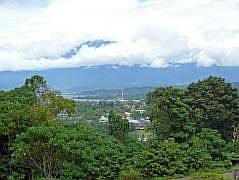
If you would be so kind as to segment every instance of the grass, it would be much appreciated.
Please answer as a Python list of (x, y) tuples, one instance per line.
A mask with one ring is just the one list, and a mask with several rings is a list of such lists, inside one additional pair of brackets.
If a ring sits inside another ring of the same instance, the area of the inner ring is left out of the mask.
[[(206, 170), (202, 170), (195, 172), (193, 172), (186, 174), (184, 178), (190, 180), (230, 180), (233, 178), (229, 177), (224, 177), (224, 174), (228, 173), (232, 173), (233, 171), (237, 169), (239, 170), (239, 165), (235, 166), (234, 166), (228, 169), (222, 168), (210, 169)], [(164, 176), (166, 177), (161, 177), (153, 178), (153, 180), (164, 180), (175, 179), (173, 180), (179, 179), (184, 177), (180, 176), (182, 177), (178, 176), (171, 177), (169, 176)]]

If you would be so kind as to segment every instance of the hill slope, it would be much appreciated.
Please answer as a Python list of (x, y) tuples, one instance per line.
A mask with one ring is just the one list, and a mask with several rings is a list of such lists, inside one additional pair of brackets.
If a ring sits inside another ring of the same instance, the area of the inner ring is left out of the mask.
[(185, 85), (193, 81), (211, 76), (218, 76), (226, 78), (227, 81), (232, 82), (239, 82), (239, 68), (229, 67), (217, 67), (217, 66), (206, 68), (201, 67), (197, 67), (193, 64), (186, 64), (179, 67), (171, 67), (160, 69), (153, 68), (147, 67), (141, 67), (137, 66), (129, 67), (123, 66), (119, 67), (105, 66), (101, 66), (93, 68), (79, 68), (57, 69), (38, 71), (9, 72), (0, 72), (0, 89), (10, 89), (23, 84), (26, 78), (32, 75), (37, 74), (44, 76), (48, 82), (51, 87), (63, 91), (72, 92), (76, 92), (84, 90), (101, 89), (119, 89), (131, 87), (140, 87), (145, 86), (150, 87), (170, 85)]

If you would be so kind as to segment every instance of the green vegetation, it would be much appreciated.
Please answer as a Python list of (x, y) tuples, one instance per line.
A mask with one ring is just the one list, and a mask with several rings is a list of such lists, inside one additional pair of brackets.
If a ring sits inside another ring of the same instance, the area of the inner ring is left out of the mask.
[(225, 79), (219, 78), (210, 77), (205, 81), (200, 81), (196, 83), (192, 83), (192, 84), (188, 86), (186, 93), (189, 98), (189, 104), (192, 109), (194, 118), (197, 124), (197, 127), (200, 128), (205, 127), (213, 129), (218, 130), (222, 136), (226, 140), (230, 140), (232, 137), (232, 131), (231, 133), (232, 126), (238, 123), (239, 111), (238, 94), (238, 90), (229, 83), (225, 83)]
[(141, 180), (143, 179), (141, 175), (139, 174), (141, 173), (135, 170), (131, 169), (130, 170), (126, 170), (121, 172), (119, 176), (119, 180)]
[(166, 88), (159, 88), (152, 92), (148, 94), (147, 98), (147, 102), (149, 105), (149, 111), (150, 117), (152, 121), (152, 126), (154, 131), (158, 138), (168, 139), (169, 138), (174, 138), (176, 142), (183, 142), (192, 136), (195, 132), (195, 128), (194, 124), (193, 119), (190, 118), (191, 111), (190, 107), (187, 103), (188, 100), (185, 91), (181, 89), (170, 87)]
[(192, 180), (201, 180), (205, 179), (210, 180), (224, 180), (224, 176), (219, 174), (209, 173), (203, 173), (195, 175), (190, 178)]
[(154, 89), (153, 87), (131, 87), (133, 88), (117, 89), (102, 89), (87, 91), (83, 91), (77, 94), (80, 97), (87, 99), (103, 99), (105, 100), (110, 99), (121, 98), (122, 96), (122, 92), (123, 90), (124, 98), (126, 99), (133, 100), (137, 99), (140, 100), (145, 98), (146, 94)]
[(105, 115), (111, 111), (113, 111), (119, 114), (123, 114), (125, 112), (129, 112), (132, 110), (129, 108), (135, 105), (131, 104), (130, 103), (130, 107), (128, 106), (124, 106), (122, 103), (118, 102), (119, 103), (107, 102), (103, 101), (99, 102), (89, 102), (85, 101), (87, 102), (77, 102), (77, 111), (79, 114), (81, 118), (81, 120), (87, 120), (98, 121), (101, 115)]
[[(137, 102), (131, 101), (124, 102), (116, 101), (101, 101), (97, 102), (91, 101), (77, 101), (76, 103), (78, 118), (82, 123), (84, 121), (89, 123), (93, 126), (99, 131), (104, 133), (108, 133), (108, 128), (107, 124), (99, 122), (99, 120), (102, 116), (107, 117), (111, 111), (123, 117), (125, 117), (125, 112), (126, 112), (130, 113), (130, 117), (133, 119), (140, 119), (145, 117), (146, 115), (145, 113), (141, 113), (136, 111), (138, 109), (145, 109), (145, 103), (142, 101)], [(129, 129), (131, 131), (135, 130), (131, 123)]]
[(136, 119), (140, 117), (142, 115), (138, 112), (133, 111), (131, 110), (139, 109), (145, 106), (143, 102), (134, 102), (130, 101), (126, 103), (120, 102), (119, 101), (113, 102), (104, 101), (96, 102), (84, 101), (80, 101), (76, 103), (77, 107), (77, 111), (79, 114), (81, 118), (81, 120), (87, 120), (98, 121), (101, 115), (105, 115), (111, 111), (113, 111), (118, 114), (123, 114), (126, 112), (131, 112), (132, 114)]
[(78, 125), (74, 126), (66, 126), (46, 127), (44, 126), (31, 128), (17, 137), (16, 142), (12, 145), (13, 155), (12, 153), (13, 160), (13, 164), (15, 167), (22, 168), (22, 172), (29, 172), (31, 168), (31, 176), (36, 177), (52, 178), (69, 179), (95, 179), (101, 177), (107, 179), (115, 177), (120, 170), (123, 161), (122, 152), (122, 146), (116, 142), (113, 138), (98, 133), (94, 130), (85, 126)]
[(116, 114), (112, 111), (109, 114), (108, 119), (109, 117), (109, 135), (111, 135), (115, 137), (117, 139), (122, 142), (125, 141), (128, 135), (129, 129), (129, 123), (127, 119), (123, 119), (121, 116)]
[[(213, 77), (190, 84), (187, 88), (183, 89), (172, 87), (158, 88), (148, 94), (146, 100), (147, 108), (151, 121), (150, 127), (144, 131), (130, 133), (130, 126), (128, 120), (121, 116), (121, 112), (128, 110), (137, 104), (128, 107), (123, 104), (118, 107), (107, 104), (102, 108), (96, 104), (83, 104), (76, 106), (72, 100), (64, 99), (58, 92), (49, 89), (43, 77), (33, 76), (22, 86), (13, 90), (0, 92), (0, 179), (97, 179), (139, 180), (144, 179), (167, 179), (190, 175), (191, 179), (226, 179), (222, 174), (239, 163), (239, 100), (238, 91), (230, 83), (226, 83), (224, 79)], [(97, 121), (100, 113), (105, 114), (109, 113), (106, 131), (102, 131), (86, 121), (90, 119)], [(78, 115), (82, 118), (76, 123), (67, 120)], [(68, 118), (63, 121), (59, 114), (67, 114)], [(137, 140), (143, 137), (147, 137), (145, 141)], [(95, 112), (91, 118), (89, 114)], [(77, 111), (83, 107), (83, 111)]]

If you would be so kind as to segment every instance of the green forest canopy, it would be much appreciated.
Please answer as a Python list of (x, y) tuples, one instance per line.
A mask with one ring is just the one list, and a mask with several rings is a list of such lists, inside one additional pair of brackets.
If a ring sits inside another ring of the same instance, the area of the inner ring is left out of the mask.
[(147, 138), (147, 142), (139, 142), (135, 136), (129, 132), (129, 123), (115, 112), (110, 112), (108, 133), (101, 133), (86, 123), (81, 122), (74, 124), (65, 123), (59, 119), (58, 114), (64, 112), (70, 115), (76, 112), (75, 102), (64, 98), (57, 92), (48, 88), (47, 83), (43, 77), (36, 75), (26, 80), (24, 85), (13, 90), (0, 92), (0, 179), (78, 179), (137, 179), (170, 176), (206, 169), (221, 168), (229, 168), (239, 162), (239, 101), (238, 90), (221, 78), (212, 77), (190, 84), (187, 88), (183, 89), (172, 87), (157, 88), (148, 94), (146, 99), (147, 107), (147, 112), (151, 120), (151, 126), (146, 130), (154, 135)]

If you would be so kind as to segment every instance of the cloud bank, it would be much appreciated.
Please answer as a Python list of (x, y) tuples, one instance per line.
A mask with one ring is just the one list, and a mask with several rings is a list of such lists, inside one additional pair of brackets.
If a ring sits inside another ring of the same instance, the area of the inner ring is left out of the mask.
[[(214, 65), (223, 66), (239, 66), (239, 4), (238, 0), (202, 0), (198, 1), (186, 0), (112, 0), (49, 0), (25, 0), (20, 3), (16, 0), (0, 0), (0, 71), (42, 70), (40, 69), (108, 65), (124, 65), (131, 66), (136, 64), (139, 65), (160, 68), (187, 63), (195, 63), (199, 66), (204, 66), (206, 67)], [(65, 58), (61, 56), (72, 49), (87, 41), (99, 40), (100, 39), (117, 42), (99, 48), (83, 46), (79, 52), (70, 58)]]

